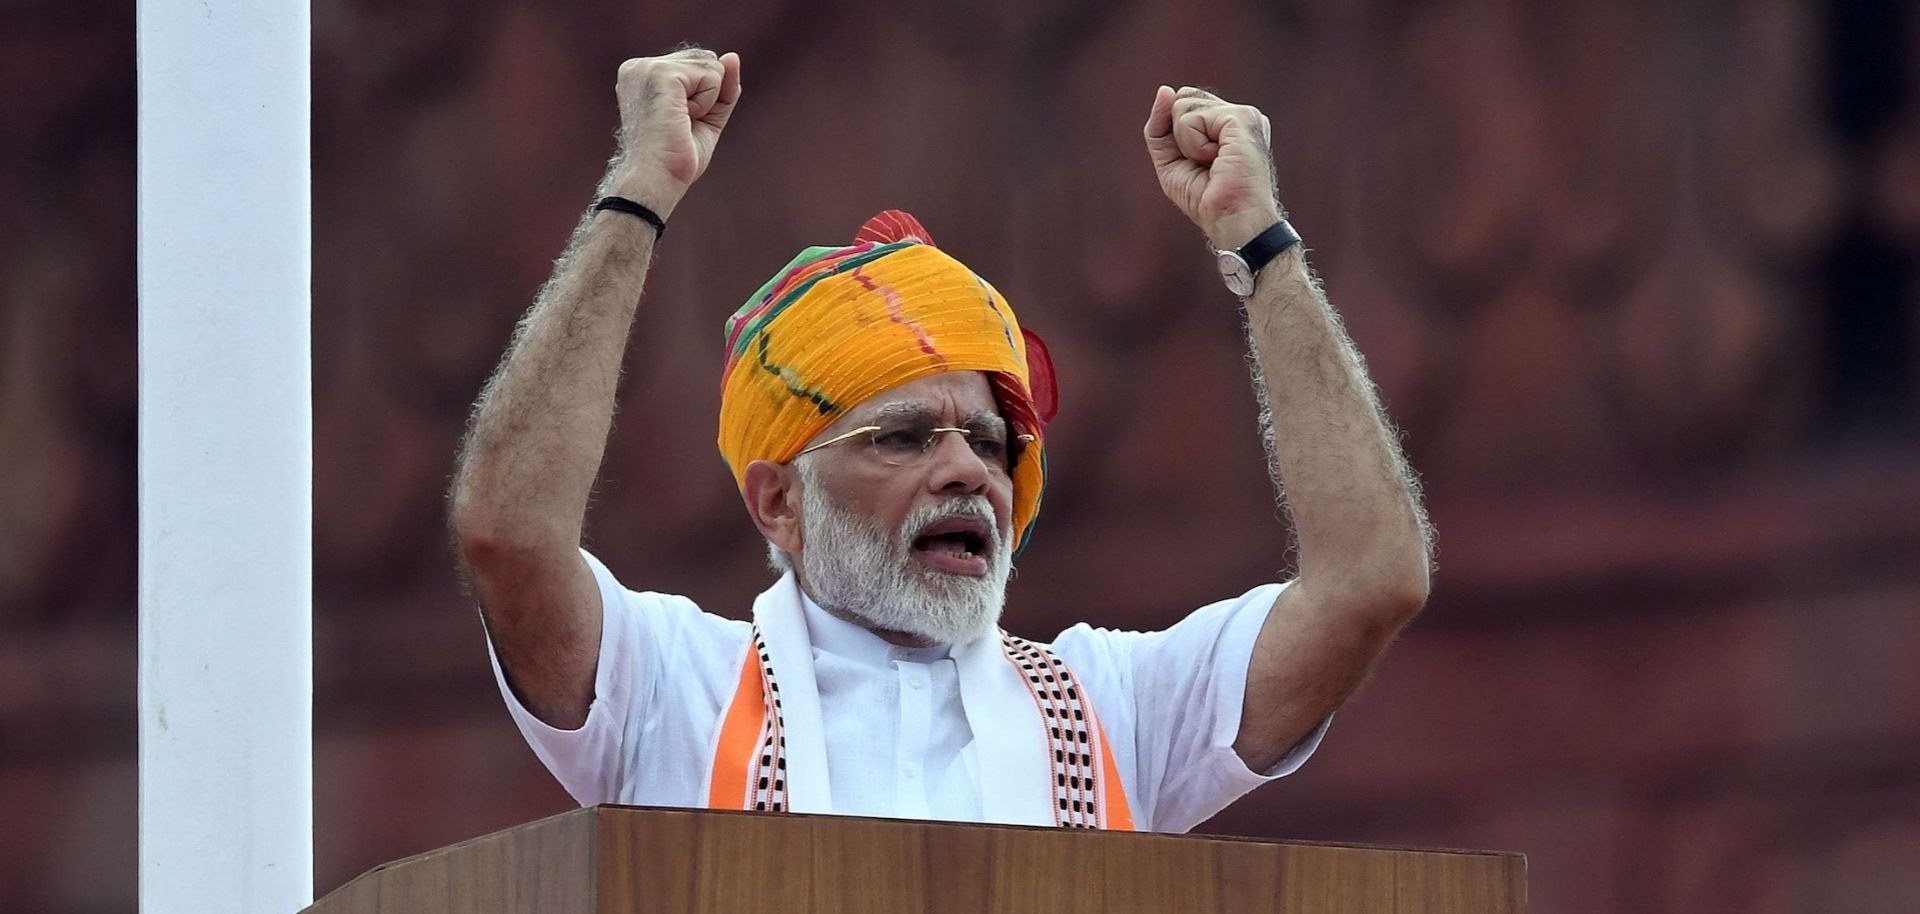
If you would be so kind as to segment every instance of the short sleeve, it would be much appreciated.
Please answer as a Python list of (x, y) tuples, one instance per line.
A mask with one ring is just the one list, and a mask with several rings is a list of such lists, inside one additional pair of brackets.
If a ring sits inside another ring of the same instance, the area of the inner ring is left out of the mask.
[(600, 648), (595, 675), (595, 694), (584, 723), (577, 729), (559, 729), (542, 721), (522, 704), (509, 686), (489, 636), (488, 650), (498, 686), (516, 725), (537, 756), (581, 806), (620, 801), (632, 748), (629, 744), (644, 728), (653, 707), (664, 656), (673, 649), (679, 630), (702, 612), (688, 599), (673, 595), (627, 591), (598, 558), (581, 550), (598, 586), (602, 609)]
[(1252, 651), (1271, 608), (1285, 584), (1260, 585), (1236, 598), (1207, 605), (1164, 631), (1143, 633), (1110, 631), (1079, 626), (1063, 634), (1055, 646), (1088, 684), (1111, 739), (1129, 737), (1134, 773), (1127, 786), (1135, 811), (1153, 831), (1185, 833), (1255, 787), (1298, 770), (1318, 746), (1331, 721), (1331, 715), (1272, 768), (1264, 772), (1251, 771), (1235, 750)]

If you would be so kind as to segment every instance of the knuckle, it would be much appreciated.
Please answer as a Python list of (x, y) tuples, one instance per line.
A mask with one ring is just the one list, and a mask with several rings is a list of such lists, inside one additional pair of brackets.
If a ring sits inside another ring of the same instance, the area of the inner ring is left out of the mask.
[(671, 62), (663, 58), (635, 58), (622, 63), (619, 72), (619, 85), (637, 90), (643, 86), (659, 83), (664, 79), (669, 78), (674, 68)]

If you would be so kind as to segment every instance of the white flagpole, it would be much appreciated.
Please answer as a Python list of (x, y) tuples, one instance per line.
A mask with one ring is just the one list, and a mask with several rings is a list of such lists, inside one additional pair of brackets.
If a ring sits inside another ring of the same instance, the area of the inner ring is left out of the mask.
[(142, 0), (138, 3), (139, 463), (140, 903), (147, 914), (288, 914), (310, 903), (313, 891), (311, 695), (310, 114), (309, 8), (306, 2), (269, 0)]

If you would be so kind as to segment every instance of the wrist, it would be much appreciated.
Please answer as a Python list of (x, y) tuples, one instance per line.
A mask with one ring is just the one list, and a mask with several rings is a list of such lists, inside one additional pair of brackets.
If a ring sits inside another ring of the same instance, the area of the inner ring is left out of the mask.
[(1295, 244), (1276, 255), (1256, 272), (1256, 292), (1267, 291), (1277, 291), (1287, 286), (1290, 281), (1306, 281), (1309, 277), (1303, 244)]
[(1280, 207), (1276, 204), (1250, 207), (1222, 217), (1203, 228), (1212, 247), (1218, 250), (1237, 250), (1283, 218)]
[(1249, 318), (1270, 321), (1286, 313), (1299, 313), (1313, 301), (1311, 273), (1301, 252), (1292, 249), (1276, 257), (1259, 272), (1256, 288), (1252, 293), (1239, 301), (1239, 306)]
[(1261, 287), (1260, 277), (1270, 272), (1268, 268), (1287, 254), (1299, 252), (1301, 238), (1287, 221), (1279, 218), (1255, 235), (1237, 249), (1212, 248), (1216, 266), (1229, 292), (1244, 301)]
[(612, 196), (623, 197), (645, 206), (664, 220), (669, 219), (673, 210), (686, 192), (686, 187), (677, 185), (675, 182), (616, 165), (603, 179), (596, 193), (599, 197)]

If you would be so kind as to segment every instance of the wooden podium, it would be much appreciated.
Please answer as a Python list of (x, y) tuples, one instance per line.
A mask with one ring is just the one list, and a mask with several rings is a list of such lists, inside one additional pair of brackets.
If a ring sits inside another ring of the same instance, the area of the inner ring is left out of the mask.
[(910, 914), (1192, 912), (1299, 914), (1524, 914), (1526, 858), (1518, 854), (1267, 842), (1237, 839), (717, 811), (599, 806), (557, 816), (377, 867), (305, 909), (310, 914), (567, 914), (811, 912), (815, 914)]

